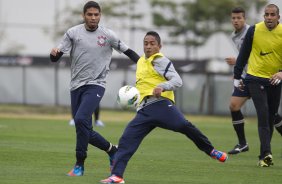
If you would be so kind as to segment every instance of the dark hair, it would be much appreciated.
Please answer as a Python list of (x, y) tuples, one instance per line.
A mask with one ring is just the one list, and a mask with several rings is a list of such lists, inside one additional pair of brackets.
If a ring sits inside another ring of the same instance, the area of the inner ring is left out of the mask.
[(277, 5), (273, 4), (269, 4), (265, 7), (268, 8), (273, 8), (273, 7), (277, 9), (277, 15), (279, 15), (279, 7)]
[(154, 36), (160, 46), (161, 42), (161, 39), (158, 33), (154, 31), (150, 31), (146, 33), (145, 37), (149, 35), (153, 36), (153, 38)]
[(89, 1), (84, 5), (83, 10), (84, 15), (85, 14), (87, 10), (87, 9), (91, 8), (95, 8), (99, 10), (99, 12), (101, 12), (101, 8), (99, 4), (97, 2), (91, 1)]
[(232, 9), (231, 13), (243, 13), (243, 17), (245, 17), (245, 12), (244, 8), (240, 7), (236, 7)]

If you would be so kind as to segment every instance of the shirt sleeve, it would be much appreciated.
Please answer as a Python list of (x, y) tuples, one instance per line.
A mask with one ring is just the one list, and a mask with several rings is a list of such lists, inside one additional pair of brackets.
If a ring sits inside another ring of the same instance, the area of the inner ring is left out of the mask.
[(240, 79), (244, 68), (248, 62), (249, 57), (252, 49), (252, 45), (255, 28), (255, 26), (251, 26), (248, 30), (245, 37), (244, 41), (242, 45), (234, 67), (234, 79)]
[(116, 33), (111, 30), (109, 30), (110, 38), (110, 43), (111, 45), (117, 52), (122, 53), (129, 49), (129, 48), (125, 43), (120, 40), (116, 34)]
[(64, 53), (68, 53), (71, 49), (72, 47), (73, 37), (72, 39), (72, 34), (71, 30), (68, 30), (64, 35), (62, 40), (61, 41), (58, 46), (59, 50)]
[(153, 66), (155, 70), (167, 80), (168, 81), (159, 84), (158, 86), (163, 88), (166, 91), (171, 91), (176, 89), (177, 88), (182, 86), (182, 80), (181, 78), (175, 69), (172, 62), (167, 58), (165, 57), (160, 57), (162, 58), (158, 58), (153, 61)]

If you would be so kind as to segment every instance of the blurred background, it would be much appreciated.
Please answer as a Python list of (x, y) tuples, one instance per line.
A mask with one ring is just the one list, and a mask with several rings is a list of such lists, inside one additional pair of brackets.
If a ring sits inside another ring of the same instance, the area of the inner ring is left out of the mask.
[[(276, 0), (186, 0), (97, 0), (102, 8), (102, 18), (100, 24), (115, 31), (120, 38), (132, 49), (136, 51), (139, 55), (143, 55), (143, 37), (147, 31), (152, 30), (159, 32), (163, 42), (162, 52), (173, 61), (176, 68), (183, 78), (184, 86), (176, 91), (176, 98), (177, 106), (185, 113), (215, 115), (229, 115), (229, 100), (233, 89), (232, 74), (232, 68), (224, 62), (224, 58), (231, 56), (236, 57), (238, 53), (231, 40), (230, 35), (233, 29), (230, 17), (231, 9), (237, 6), (244, 7), (247, 13), (247, 24), (254, 24), (263, 20), (263, 11), (266, 4), (273, 3), (282, 8), (282, 1)], [(0, 0), (0, 103), (7, 104), (70, 106), (69, 87), (70, 78), (69, 59), (67, 55), (55, 64), (50, 62), (49, 57), (50, 50), (57, 45), (67, 29), (82, 22), (82, 9), (87, 0)], [(120, 108), (116, 102), (116, 95), (119, 88), (126, 84), (135, 85), (135, 65), (124, 56), (114, 51), (106, 92), (101, 104), (101, 108), (114, 109)], [(245, 115), (255, 115), (255, 110), (250, 99), (243, 109)]]

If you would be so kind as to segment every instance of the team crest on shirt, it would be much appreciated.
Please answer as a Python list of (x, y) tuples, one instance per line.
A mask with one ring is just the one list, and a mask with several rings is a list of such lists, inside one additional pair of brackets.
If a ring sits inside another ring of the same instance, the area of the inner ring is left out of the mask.
[(97, 43), (100, 47), (104, 47), (106, 44), (106, 39), (108, 39), (104, 36), (98, 36), (98, 40)]

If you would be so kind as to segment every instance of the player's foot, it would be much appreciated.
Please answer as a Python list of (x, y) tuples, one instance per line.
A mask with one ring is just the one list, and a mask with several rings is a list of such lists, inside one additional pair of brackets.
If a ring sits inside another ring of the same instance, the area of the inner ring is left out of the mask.
[(272, 158), (272, 156), (273, 155), (270, 154), (266, 155), (263, 159), (259, 160), (258, 165), (258, 166), (263, 167), (268, 167), (272, 165), (274, 165)]
[(75, 165), (73, 169), (68, 173), (67, 172), (67, 176), (83, 176), (84, 171), (84, 167), (83, 166)]
[(228, 155), (224, 152), (213, 149), (211, 153), (210, 154), (210, 155), (212, 158), (217, 160), (221, 162), (225, 162), (228, 158)]
[(112, 152), (109, 156), (110, 168), (110, 170), (111, 172), (114, 164), (115, 155), (118, 149), (118, 146), (117, 145), (113, 145)]
[(101, 120), (97, 120), (96, 122), (95, 120), (95, 126), (100, 127), (104, 127), (105, 126), (103, 122)]
[(243, 145), (239, 144), (237, 144), (233, 149), (228, 152), (228, 154), (237, 154), (243, 152), (249, 151), (249, 147), (248, 144)]
[(75, 126), (75, 122), (74, 119), (71, 119), (69, 122), (70, 127), (71, 126)]
[(125, 180), (124, 182), (123, 178), (113, 175), (111, 175), (111, 176), (105, 179), (100, 181), (100, 183), (112, 184), (113, 183), (125, 183)]

